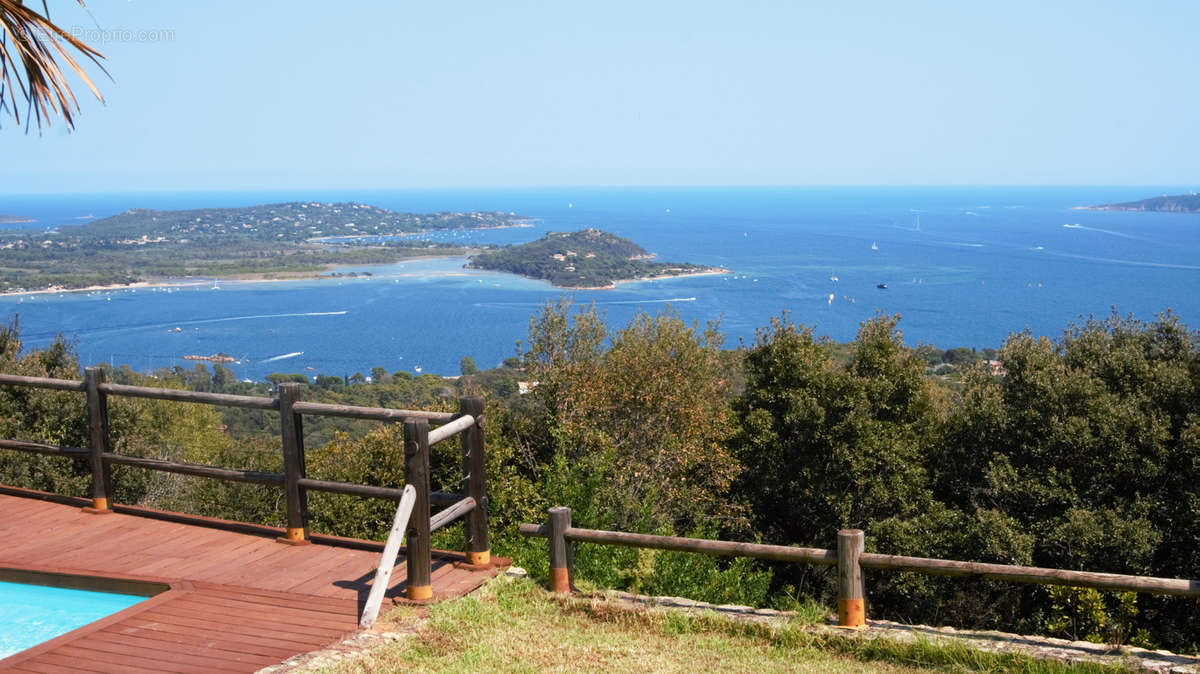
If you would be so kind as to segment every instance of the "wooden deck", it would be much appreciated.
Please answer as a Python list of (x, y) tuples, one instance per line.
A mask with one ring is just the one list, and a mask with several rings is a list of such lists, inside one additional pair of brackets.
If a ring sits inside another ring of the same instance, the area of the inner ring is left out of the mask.
[[(277, 543), (278, 529), (119, 506), (116, 514), (90, 515), (79, 509), (88, 502), (0, 486), (0, 568), (151, 581), (169, 584), (171, 589), (126, 610), (1, 661), (0, 670), (32, 672), (249, 672), (334, 642), (355, 631), (358, 615), (370, 589), (382, 544), (314, 535), (313, 545), (294, 546)], [(497, 567), (478, 568), (463, 564), (461, 555), (434, 554), (432, 579), (436, 599), (459, 596), (473, 590), (497, 573)], [(406, 571), (401, 560), (393, 574), (388, 596), (397, 598), (403, 595)]]

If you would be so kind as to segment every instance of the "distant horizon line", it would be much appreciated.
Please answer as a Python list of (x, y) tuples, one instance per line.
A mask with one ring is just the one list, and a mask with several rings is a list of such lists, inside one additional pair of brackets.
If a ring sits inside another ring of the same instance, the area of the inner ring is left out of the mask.
[(36, 190), (0, 192), (0, 198), (27, 196), (51, 196), (131, 194), (245, 194), (269, 192), (437, 192), (460, 191), (596, 190), (719, 189), (729, 190), (746, 189), (951, 189), (1061, 189), (1066, 188), (1177, 189), (1187, 191), (1200, 190), (1200, 185), (1156, 183), (1090, 183), (1032, 184), (1010, 183), (948, 183), (944, 184), (922, 183), (881, 183), (877, 184), (855, 183), (820, 183), (798, 184), (773, 183), (751, 184), (698, 184), (659, 184), (651, 185), (617, 184), (539, 185), (380, 187), (312, 187), (206, 188), (196, 189), (186, 188), (86, 190), (70, 191), (50, 191)]

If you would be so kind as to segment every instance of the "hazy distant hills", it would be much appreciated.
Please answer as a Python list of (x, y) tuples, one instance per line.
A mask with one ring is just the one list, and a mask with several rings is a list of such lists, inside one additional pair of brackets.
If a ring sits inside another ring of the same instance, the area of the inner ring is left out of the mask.
[(214, 241), (224, 243), (235, 240), (255, 240), (274, 243), (283, 242), (299, 243), (321, 237), (381, 236), (449, 229), (475, 229), (525, 224), (525, 219), (512, 213), (488, 212), (415, 214), (394, 211), (366, 204), (354, 203), (289, 202), (233, 208), (211, 208), (164, 211), (144, 209), (132, 209), (116, 215), (82, 225), (60, 228), (61, 234), (102, 241), (118, 241), (145, 237), (167, 241)]
[(1093, 206), (1089, 207), (1089, 210), (1124, 211), (1141, 211), (1187, 213), (1200, 213), (1200, 194), (1192, 193), (1184, 195), (1163, 196), (1130, 202)]

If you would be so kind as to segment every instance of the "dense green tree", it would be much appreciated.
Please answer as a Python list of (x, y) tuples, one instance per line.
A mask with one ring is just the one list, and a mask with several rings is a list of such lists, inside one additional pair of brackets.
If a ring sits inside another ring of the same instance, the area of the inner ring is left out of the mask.
[(270, 373), (264, 378), (268, 381), (277, 386), (281, 383), (293, 382), (298, 383), (309, 383), (307, 375), (300, 373)]
[(739, 492), (752, 503), (756, 529), (773, 542), (830, 545), (837, 530), (846, 527), (866, 528), (887, 518), (911, 516), (926, 509), (932, 500), (922, 459), (930, 443), (935, 442), (941, 421), (941, 401), (937, 389), (923, 377), (924, 364), (904, 346), (896, 326), (898, 317), (879, 317), (861, 325), (849, 367), (836, 364), (825, 343), (814, 338), (811, 329), (791, 324), (786, 317), (772, 320), (771, 328), (760, 330), (754, 346), (745, 354), (746, 391), (734, 404), (741, 426), (733, 444), (745, 469), (739, 481)]
[[(79, 393), (11, 386), (0, 387), (0, 437), (71, 447), (88, 447), (85, 400)], [(57, 457), (0, 450), (0, 483), (80, 496), (86, 495), (90, 482), (88, 470), (82, 461)], [(46, 349), (22, 354), (22, 345), (19, 322), (14, 315), (7, 326), (0, 327), (0, 372), (27, 376), (81, 379), (78, 366), (73, 356), (71, 346), (60, 336)]]
[(681, 532), (703, 522), (734, 520), (740, 513), (729, 507), (727, 495), (738, 466), (725, 444), (732, 430), (728, 401), (730, 383), (720, 357), (721, 337), (712, 323), (703, 329), (683, 322), (671, 312), (652, 316), (640, 312), (626, 327), (610, 335), (595, 307), (574, 307), (567, 301), (547, 306), (532, 320), (526, 364), (528, 376), (539, 383), (528, 396), (537, 429), (529, 436), (531, 457), (543, 467), (550, 497), (573, 507), (597, 526), (660, 528)]
[[(1197, 442), (1200, 414), (1200, 339), (1169, 313), (1150, 324), (1117, 316), (1072, 327), (1058, 343), (1024, 333), (1011, 336), (999, 355), (1008, 374), (999, 378), (980, 368), (968, 376), (961, 404), (952, 412), (944, 449), (931, 457), (930, 465), (940, 499), (967, 510), (1002, 512), (1033, 537), (1032, 562), (1041, 566), (1191, 578), (1200, 577), (1200, 446)], [(1180, 609), (1178, 600), (1148, 599), (1141, 620), (1167, 643), (1196, 645), (1200, 627), (1194, 611)]]
[(237, 381), (236, 376), (231, 369), (219, 363), (213, 364), (212, 389), (217, 392), (224, 392), (229, 390)]
[(319, 388), (331, 391), (338, 391), (344, 388), (347, 384), (346, 380), (342, 377), (321, 374), (316, 376), (314, 384)]

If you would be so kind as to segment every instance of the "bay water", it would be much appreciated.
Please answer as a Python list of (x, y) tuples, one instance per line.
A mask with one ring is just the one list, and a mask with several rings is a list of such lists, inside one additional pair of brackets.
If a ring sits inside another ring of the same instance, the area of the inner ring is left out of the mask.
[(85, 222), (133, 208), (174, 209), (249, 205), (296, 200), (356, 201), (401, 211), (511, 211), (537, 219), (532, 228), (436, 233), (429, 238), (467, 243), (520, 243), (553, 232), (597, 227), (632, 239), (665, 260), (727, 267), (729, 274), (626, 283), (613, 290), (573, 291), (506, 274), (463, 269), (461, 258), (427, 259), (340, 271), (371, 271), (369, 276), (267, 282), (185, 279), (173, 287), (0, 296), (0, 317), (18, 315), (27, 346), (43, 345), (60, 333), (73, 340), (84, 364), (114, 362), (145, 372), (166, 366), (193, 366), (184, 355), (226, 352), (240, 360), (231, 366), (239, 378), (258, 379), (275, 371), (348, 375), (378, 366), (393, 370), (457, 375), (463, 355), (488, 368), (513, 355), (539, 307), (564, 295), (601, 308), (611, 326), (622, 326), (638, 311), (673, 311), (687, 321), (717, 321), (729, 347), (753, 341), (756, 330), (783, 312), (837, 340), (852, 339), (860, 323), (879, 313), (900, 315), (906, 344), (932, 343), (940, 347), (998, 347), (1012, 331), (1059, 336), (1071, 321), (1118, 312), (1149, 320), (1170, 308), (1192, 327), (1200, 327), (1200, 215), (1076, 210), (1078, 206), (1131, 200), (1188, 190), (1180, 186), (1122, 187), (585, 188), (153, 193), (0, 196), (0, 213), (37, 220), (8, 226), (41, 229)]

